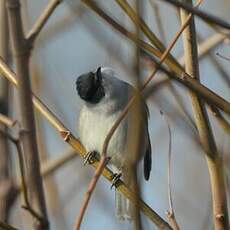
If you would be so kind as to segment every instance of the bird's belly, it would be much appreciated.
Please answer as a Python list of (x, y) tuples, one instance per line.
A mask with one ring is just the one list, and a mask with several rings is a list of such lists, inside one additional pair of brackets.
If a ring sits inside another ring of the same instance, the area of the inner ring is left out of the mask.
[[(96, 151), (102, 153), (103, 149), (103, 145), (106, 137), (112, 126), (118, 117), (120, 113), (116, 113), (110, 116), (97, 115), (88, 113), (84, 113), (80, 119), (79, 131), (80, 139), (82, 143), (85, 147), (87, 151)], [(107, 150), (107, 156), (111, 157), (110, 163), (114, 165), (119, 168), (121, 167), (124, 159), (125, 149), (126, 136), (127, 128), (126, 120), (124, 120), (118, 127), (112, 137), (109, 143)]]

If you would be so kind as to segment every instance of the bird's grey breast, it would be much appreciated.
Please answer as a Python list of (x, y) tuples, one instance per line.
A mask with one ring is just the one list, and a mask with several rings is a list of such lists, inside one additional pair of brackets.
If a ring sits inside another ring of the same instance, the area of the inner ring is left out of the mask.
[[(80, 139), (82, 143), (85, 147), (87, 151), (97, 151), (101, 153), (103, 149), (103, 145), (106, 137), (112, 126), (120, 115), (123, 110), (113, 111), (113, 113), (109, 113), (100, 109), (100, 110), (89, 108), (85, 105), (84, 105), (80, 113), (79, 128), (79, 133)], [(124, 155), (126, 138), (127, 134), (127, 121), (125, 118), (121, 123), (113, 135), (109, 143), (107, 151), (107, 155), (111, 157), (111, 163), (119, 167), (122, 163), (122, 156)]]

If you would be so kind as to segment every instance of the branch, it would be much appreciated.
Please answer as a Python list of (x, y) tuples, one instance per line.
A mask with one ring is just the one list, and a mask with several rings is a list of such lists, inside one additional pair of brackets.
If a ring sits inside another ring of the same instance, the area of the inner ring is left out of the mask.
[[(0, 220), (1, 220), (7, 223), (10, 215), (11, 209), (15, 201), (17, 192), (14, 183), (13, 178), (10, 172), (10, 168), (11, 164), (10, 163), (11, 159), (10, 155), (11, 153), (8, 141), (0, 134)], [(2, 56), (6, 62), (9, 62), (9, 36), (7, 15), (6, 8), (6, 0), (1, 0), (0, 3), (0, 56)], [(1, 78), (0, 81), (0, 120), (4, 121), (8, 124), (7, 119), (3, 116), (7, 116), (8, 112), (9, 96), (9, 83), (5, 78)], [(0, 125), (0, 130), (6, 131), (5, 123)]]
[[(86, 153), (86, 151), (78, 139), (76, 139), (73, 135), (62, 123), (48, 108), (40, 99), (31, 93), (32, 95), (32, 100), (36, 109), (47, 119), (60, 134), (64, 141), (66, 142), (83, 158)], [(160, 228), (171, 229), (169, 225), (154, 211), (144, 202), (139, 198), (139, 206), (141, 211), (154, 223)], [(12, 83), (17, 87), (17, 82), (15, 73), (7, 66), (0, 57), (0, 72)], [(135, 199), (133, 193), (128, 189), (124, 183), (120, 179), (117, 189), (120, 192), (129, 200), (134, 201)], [(112, 184), (112, 178), (113, 174), (111, 170), (106, 167), (101, 174)], [(97, 168), (99, 163), (99, 157), (93, 164), (89, 164), (95, 168)]]
[(41, 174), (43, 177), (47, 177), (49, 175), (53, 173), (61, 167), (62, 167), (68, 162), (75, 158), (76, 158), (77, 154), (74, 150), (71, 149), (69, 150), (57, 157), (56, 156), (53, 160), (52, 158), (49, 160), (44, 161), (44, 162), (41, 166)]
[(171, 171), (172, 163), (172, 136), (171, 129), (169, 123), (169, 122), (163, 111), (160, 111), (160, 113), (163, 117), (166, 123), (168, 129), (169, 139), (168, 159), (168, 178), (168, 197), (169, 209), (166, 213), (167, 217), (169, 221), (173, 227), (173, 230), (179, 230), (179, 227), (176, 220), (175, 215), (173, 203), (172, 198), (172, 191), (171, 187), (172, 187), (171, 183), (171, 179), (172, 169)]
[(21, 183), (23, 194), (25, 205), (22, 206), (22, 208), (26, 209), (28, 212), (40, 222), (41, 226), (44, 226), (44, 221), (42, 217), (34, 211), (29, 202), (28, 195), (28, 190), (26, 184), (25, 174), (24, 169), (25, 168), (24, 165), (23, 154), (21, 145), (20, 140), (13, 137), (9, 134), (0, 130), (0, 134), (4, 136), (13, 143), (16, 147), (18, 155), (19, 161), (19, 165), (21, 176), (22, 183)]
[(1, 123), (6, 126), (11, 127), (16, 126), (14, 125), (18, 122), (15, 120), (13, 120), (3, 114), (0, 113), (0, 123)]
[(26, 37), (27, 41), (31, 44), (33, 44), (38, 35), (42, 29), (45, 25), (48, 20), (56, 8), (62, 0), (50, 0), (48, 4), (31, 29)]
[[(205, 151), (205, 155), (208, 167), (210, 178), (213, 202), (213, 215), (214, 219), (215, 229), (221, 230), (228, 229), (228, 215), (226, 199), (226, 195), (224, 185), (223, 169), (222, 167), (221, 158), (218, 154), (216, 145), (207, 114), (206, 110), (203, 103), (197, 95), (190, 91), (189, 94), (191, 99), (193, 112), (201, 142)], [(196, 35), (194, 20), (194, 18), (190, 23), (189, 27), (184, 31), (183, 35), (185, 58), (185, 66), (188, 73), (192, 76), (198, 81), (200, 80), (199, 73), (198, 56), (197, 52)], [(188, 13), (181, 9), (181, 18), (182, 24), (187, 17)], [(186, 0), (187, 4), (192, 4), (192, 0)]]
[[(198, 45), (198, 55), (199, 59), (203, 58), (206, 55), (213, 49), (222, 42), (223, 42), (226, 37), (226, 35), (222, 35), (222, 34), (217, 33), (211, 36), (207, 39), (203, 41), (199, 44)], [(183, 56), (179, 58), (179, 61), (182, 66), (184, 66), (184, 56)], [(230, 36), (230, 31), (229, 34)]]
[[(164, 62), (177, 74), (171, 74), (168, 76), (172, 77), (186, 87), (192, 90), (197, 94), (202, 97), (205, 101), (220, 108), (227, 113), (230, 114), (230, 105), (227, 101), (216, 94), (201, 84), (199, 83), (186, 73), (185, 73), (183, 68), (178, 64), (175, 63), (171, 60), (167, 58)], [(159, 58), (161, 57), (162, 53), (153, 47), (141, 40), (136, 38), (134, 34), (130, 32), (120, 25), (103, 11), (92, 1), (90, 0), (82, 0), (83, 4), (84, 3), (94, 11), (114, 28), (120, 32), (132, 41), (134, 42), (138, 42), (139, 46), (155, 56)]]
[(22, 22), (20, 11), (20, 0), (7, 0), (7, 6), (9, 19), (10, 31), (11, 38), (14, 56), (15, 56), (16, 70), (18, 78), (18, 84), (21, 121), (22, 129), (25, 130), (23, 133), (22, 143), (25, 154), (25, 158), (27, 169), (27, 179), (29, 188), (31, 193), (33, 193), (34, 203), (37, 211), (41, 217), (44, 221), (35, 224), (37, 229), (49, 229), (47, 218), (47, 213), (44, 194), (43, 186), (42, 182), (42, 178), (40, 174), (40, 165), (37, 146), (36, 137), (33, 106), (32, 103), (29, 70), (30, 45), (26, 40), (23, 33)]
[(230, 135), (230, 125), (229, 123), (220, 112), (218, 109), (212, 106), (207, 107), (209, 108), (209, 109), (212, 113), (220, 125), (227, 134)]
[(191, 4), (186, 3), (177, 1), (178, 0), (162, 0), (170, 4), (181, 8), (189, 12), (190, 13), (199, 17), (205, 21), (209, 22), (210, 23), (218, 25), (229, 30), (230, 30), (230, 24), (227, 22), (218, 17), (214, 16), (203, 11), (202, 10), (194, 9)]
[(18, 230), (18, 229), (12, 226), (1, 221), (0, 222), (0, 226), (2, 230)]

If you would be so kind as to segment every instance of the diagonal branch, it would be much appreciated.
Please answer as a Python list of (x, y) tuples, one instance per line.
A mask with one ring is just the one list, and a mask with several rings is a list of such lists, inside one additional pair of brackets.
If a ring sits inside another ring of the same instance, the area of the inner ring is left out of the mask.
[(202, 10), (194, 9), (191, 4), (190, 4), (183, 2), (175, 0), (162, 0), (170, 4), (181, 8), (189, 12), (190, 13), (199, 17), (205, 21), (209, 22), (210, 23), (215, 24), (222, 27), (227, 29), (230, 30), (230, 24), (227, 22), (218, 17), (214, 16), (203, 11)]
[(63, 0), (51, 0), (46, 7), (33, 26), (26, 37), (26, 38), (30, 44), (33, 44), (38, 35), (42, 29), (45, 25), (48, 20), (56, 8), (61, 2)]

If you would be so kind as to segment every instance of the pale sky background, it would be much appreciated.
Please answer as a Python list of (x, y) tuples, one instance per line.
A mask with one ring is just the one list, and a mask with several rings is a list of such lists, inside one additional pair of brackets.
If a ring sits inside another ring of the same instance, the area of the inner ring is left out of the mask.
[[(67, 0), (62, 2), (52, 16), (36, 42), (32, 57), (32, 63), (31, 67), (36, 68), (38, 74), (33, 76), (37, 86), (33, 89), (42, 100), (77, 137), (76, 127), (80, 103), (75, 88), (75, 79), (82, 73), (87, 72), (101, 66), (109, 66), (115, 69), (121, 79), (131, 82), (131, 68), (133, 53), (133, 44), (113, 29), (87, 7), (81, 5), (79, 0)], [(191, 138), (194, 134), (189, 126), (180, 117), (175, 106), (175, 101), (169, 91), (164, 87), (148, 100), (150, 111), (150, 117), (149, 128), (153, 153), (153, 165), (150, 180), (142, 183), (144, 201), (154, 209), (162, 218), (166, 219), (165, 213), (168, 208), (167, 187), (167, 170), (168, 134), (167, 126), (159, 112), (159, 108), (156, 103), (170, 116), (169, 120), (172, 131), (173, 174), (172, 179), (173, 186), (172, 191), (176, 217), (181, 229), (191, 230), (195, 229), (200, 230), (212, 229), (211, 198), (208, 174), (203, 152)], [(72, 229), (77, 213), (78, 215), (84, 193), (94, 172), (90, 166), (83, 167), (81, 158), (77, 158), (55, 173), (54, 179), (57, 184), (60, 198), (61, 209), (56, 210), (57, 216), (50, 210), (49, 214), (51, 229)], [(110, 184), (101, 177), (91, 200), (82, 224), (82, 230), (97, 229), (132, 229), (132, 225), (128, 223), (120, 223), (115, 219), (114, 198), (114, 191), (110, 189)], [(207, 58), (200, 62), (200, 73), (202, 82), (223, 97), (230, 99), (229, 87), (222, 81), (217, 71)], [(64, 152), (68, 147), (61, 139), (54, 129), (45, 119), (41, 117), (41, 125), (44, 130), (44, 138), (47, 151), (50, 157), (55, 157)], [(167, 45), (179, 28), (179, 23), (175, 9), (161, 1), (157, 1), (163, 19), (163, 24), (167, 37)], [(230, 22), (230, 3), (226, 0), (206, 0), (202, 3), (201, 8)], [(27, 28), (31, 26), (49, 1), (45, 0), (35, 1), (25, 0), (23, 6), (27, 5), (27, 11), (24, 7), (24, 13), (28, 19)], [(98, 0), (101, 5), (117, 20), (130, 28), (131, 23), (113, 0), (106, 1)], [(213, 118), (211, 119), (219, 150), (229, 155), (230, 142), (228, 137), (220, 128)], [(145, 6), (145, 18), (149, 26), (159, 35), (154, 14), (148, 0), (144, 0)], [(215, 32), (202, 21), (198, 19), (196, 23), (199, 34), (205, 39)], [(23, 221), (24, 214), (19, 213), (18, 209), (13, 214), (11, 219), (13, 224), (21, 229), (29, 229)], [(230, 45), (222, 44), (212, 51), (213, 55), (217, 52), (230, 58)], [(175, 85), (187, 106), (187, 110), (191, 113), (190, 102), (185, 90)], [(178, 57), (183, 53), (182, 39), (180, 39), (173, 50), (173, 54)], [(227, 73), (230, 74), (230, 62), (217, 58)], [(144, 229), (155, 229), (154, 225), (143, 216)], [(143, 71), (143, 76), (148, 76), (147, 71)], [(154, 79), (160, 79), (159, 74)]]

